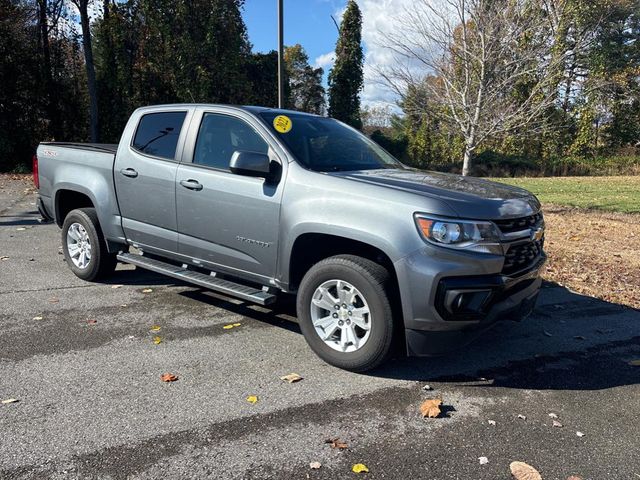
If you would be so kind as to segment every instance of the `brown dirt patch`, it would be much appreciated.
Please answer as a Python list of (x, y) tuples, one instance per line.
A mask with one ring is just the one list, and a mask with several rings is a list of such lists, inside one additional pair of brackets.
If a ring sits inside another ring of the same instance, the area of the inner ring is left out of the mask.
[(549, 205), (545, 205), (543, 209), (545, 214), (546, 230), (545, 249), (549, 257), (545, 278), (578, 292), (612, 302), (640, 309), (640, 215), (608, 213)]

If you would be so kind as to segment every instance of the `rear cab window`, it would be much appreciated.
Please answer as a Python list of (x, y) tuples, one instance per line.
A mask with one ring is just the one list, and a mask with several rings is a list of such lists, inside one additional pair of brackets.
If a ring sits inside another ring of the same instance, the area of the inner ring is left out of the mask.
[(170, 160), (175, 160), (176, 149), (181, 131), (187, 112), (185, 111), (173, 111), (171, 112), (162, 112), (145, 114), (140, 120), (132, 144), (133, 149), (143, 154)]

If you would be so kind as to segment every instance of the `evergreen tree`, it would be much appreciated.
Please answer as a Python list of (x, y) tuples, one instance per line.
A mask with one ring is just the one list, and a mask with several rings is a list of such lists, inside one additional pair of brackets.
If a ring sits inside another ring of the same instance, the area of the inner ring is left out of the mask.
[(363, 87), (363, 66), (364, 60), (361, 42), (361, 32), (362, 20), (360, 10), (355, 0), (350, 0), (343, 16), (335, 51), (336, 55), (335, 63), (329, 74), (329, 115), (359, 129), (363, 126), (360, 116), (360, 102), (359, 95)]

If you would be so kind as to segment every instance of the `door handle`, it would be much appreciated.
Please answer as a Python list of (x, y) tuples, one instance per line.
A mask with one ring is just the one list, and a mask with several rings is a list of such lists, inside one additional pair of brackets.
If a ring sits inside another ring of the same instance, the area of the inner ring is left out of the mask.
[(181, 180), (179, 184), (188, 189), (198, 191), (203, 189), (203, 185), (198, 182), (197, 180), (189, 179), (187, 180)]
[(120, 172), (123, 175), (132, 178), (134, 178), (138, 176), (138, 172), (135, 169), (131, 168), (127, 168), (125, 169), (121, 169)]

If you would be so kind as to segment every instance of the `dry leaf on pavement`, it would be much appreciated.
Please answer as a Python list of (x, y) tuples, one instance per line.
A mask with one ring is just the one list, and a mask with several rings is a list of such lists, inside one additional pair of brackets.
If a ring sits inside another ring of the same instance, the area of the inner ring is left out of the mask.
[(290, 374), (280, 377), (280, 379), (289, 383), (295, 383), (300, 381), (303, 380), (303, 377), (296, 373), (290, 373)]
[(576, 475), (572, 475), (566, 478), (568, 479), (565, 480), (583, 480), (582, 477)]
[(557, 420), (553, 420), (553, 427), (557, 427), (559, 428), (563, 427), (563, 424)]
[(53, 297), (48, 300), (49, 303), (58, 303), (60, 299)]
[(114, 289), (118, 289), (122, 287), (124, 285), (112, 285), (111, 288)]
[(521, 414), (518, 414), (517, 418), (522, 420), (526, 420), (526, 416)]
[(556, 419), (558, 418), (558, 415), (554, 413), (550, 413), (547, 415), (551, 418)]
[(542, 480), (540, 473), (533, 467), (523, 462), (515, 461), (510, 464), (510, 468), (512, 476), (517, 480)]
[(228, 324), (223, 326), (223, 329), (227, 329), (226, 330), (241, 326), (241, 323), (235, 323), (231, 324)]
[(496, 421), (494, 420), (488, 420), (488, 424), (494, 426), (496, 425)]
[(479, 457), (478, 458), (480, 465), (483, 465), (488, 463), (489, 462), (487, 457), (483, 456)]
[(315, 462), (311, 462), (309, 465), (311, 469), (317, 469), (321, 468), (321, 463), (316, 461)]
[(41, 316), (36, 316), (35, 318), (34, 316), (32, 320), (41, 320), (44, 318)]
[(10, 398), (8, 399), (2, 400), (0, 403), (4, 404), (8, 404), (15, 403), (19, 402), (19, 400), (14, 398)]
[(583, 432), (579, 431), (578, 432), (577, 430), (576, 435), (581, 438), (585, 436), (585, 434)]
[(0, 260), (8, 260), (9, 258), (8, 256), (4, 255), (2, 256), (0, 256)]
[(161, 343), (162, 343), (162, 338), (158, 336), (155, 336), (153, 339), (153, 343), (157, 345)]
[(161, 381), (166, 382), (173, 382), (178, 380), (178, 376), (170, 373), (166, 373), (161, 375)]
[(438, 417), (441, 413), (441, 409), (439, 408), (442, 403), (442, 399), (429, 399), (425, 401), (420, 405), (420, 410), (423, 417), (434, 418)]
[(258, 397), (255, 395), (250, 395), (246, 397), (247, 402), (254, 404), (258, 402)]
[(97, 323), (97, 320), (93, 319), (89, 319), (88, 321), (87, 319), (87, 324), (88, 324), (92, 325)]
[(353, 464), (352, 471), (355, 473), (368, 473), (369, 471), (368, 467), (365, 465), (361, 463), (359, 463), (354, 465)]
[(160, 331), (161, 329), (161, 327), (157, 325), (153, 325), (150, 329), (150, 331), (155, 332)]
[(27, 229), (23, 227), (20, 227), (15, 229), (18, 231), (24, 231)]
[(146, 288), (142, 290), (142, 293), (151, 293), (153, 290), (150, 288)]
[(348, 448), (348, 444), (344, 442), (339, 439), (340, 438), (336, 438), (334, 439), (329, 439), (325, 440), (325, 444), (330, 444), (331, 448), (336, 449), (344, 449)]

